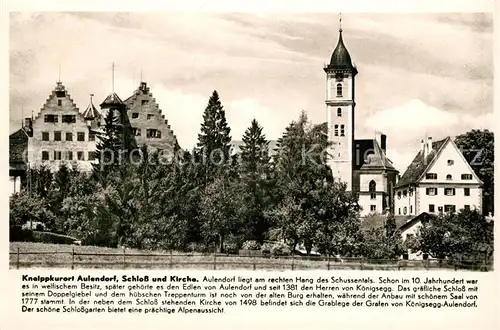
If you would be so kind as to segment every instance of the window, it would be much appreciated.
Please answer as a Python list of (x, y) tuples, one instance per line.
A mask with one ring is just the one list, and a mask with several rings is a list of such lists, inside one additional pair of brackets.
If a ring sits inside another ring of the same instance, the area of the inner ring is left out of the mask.
[(412, 197), (413, 195), (413, 189), (409, 189), (409, 196)]
[(95, 141), (95, 134), (93, 133), (89, 133), (89, 141)]
[(161, 138), (161, 131), (156, 129), (147, 129), (146, 132), (147, 133), (146, 136), (148, 138)]
[(66, 154), (66, 159), (71, 161), (72, 159), (73, 161), (73, 152), (71, 151), (67, 151)]
[(401, 215), (401, 208), (398, 208), (398, 214)]
[(426, 173), (426, 179), (437, 179), (437, 174), (435, 173)]
[(67, 123), (71, 124), (72, 123), (76, 123), (76, 116), (74, 115), (62, 115), (62, 123)]
[(60, 131), (56, 131), (55, 133), (54, 131), (54, 141), (61, 141), (61, 133)]
[(461, 177), (462, 180), (472, 180), (472, 174), (462, 174)]
[(407, 213), (407, 209), (406, 205), (403, 209), (403, 214), (406, 215)]
[(85, 133), (83, 132), (78, 132), (77, 135), (77, 140), (80, 141), (85, 141)]
[(430, 213), (434, 213), (435, 211), (435, 205), (433, 204), (429, 204), (429, 211)]
[(444, 208), (445, 212), (455, 212), (455, 205), (445, 205)]
[(445, 195), (448, 196), (454, 196), (455, 194), (455, 188), (445, 188), (444, 191)]
[(397, 194), (399, 200), (401, 197), (401, 192), (400, 190)]
[(373, 211), (371, 212), (376, 211), (376, 205), (370, 205), (370, 211)]
[(454, 165), (454, 160), (451, 160), (451, 159), (447, 161), (448, 166), (450, 166)]
[(135, 119), (139, 118), (139, 113), (132, 113), (132, 118)]
[(376, 199), (376, 182), (373, 180), (372, 179), (369, 183), (369, 187), (370, 197), (372, 200), (375, 199)]
[(77, 154), (77, 159), (80, 160), (86, 160), (84, 159), (84, 155), (83, 151), (78, 151)]
[(410, 214), (412, 214), (413, 210), (413, 208), (411, 204), (410, 206)]
[(147, 114), (147, 119), (150, 120), (154, 118), (154, 114)]
[(345, 132), (344, 125), (340, 125), (340, 136), (345, 136)]
[(61, 151), (54, 151), (54, 160), (61, 160)]
[(141, 136), (141, 129), (139, 128), (132, 127), (132, 134), (135, 136)]
[(42, 132), (42, 141), (49, 141), (49, 133), (47, 132)]
[(47, 151), (42, 151), (42, 160), (45, 161), (49, 160), (49, 152)]
[(464, 210), (470, 211), (470, 205), (464, 205)]
[(142, 100), (141, 103), (142, 106), (144, 106), (148, 104), (150, 102), (147, 100)]
[(58, 117), (57, 115), (47, 114), (44, 117), (44, 122), (47, 123), (57, 123), (58, 121)]
[(403, 198), (406, 198), (407, 196), (407, 190), (403, 190)]
[(437, 195), (437, 188), (426, 188), (426, 195), (428, 195), (432, 196)]
[(342, 117), (342, 110), (343, 109), (339, 108), (337, 110), (337, 115), (338, 117)]
[(335, 128), (334, 133), (335, 136), (338, 136), (339, 135), (338, 132), (339, 125), (335, 125), (334, 128)]
[(73, 141), (73, 136), (71, 132), (67, 132), (66, 135), (66, 141)]
[(89, 151), (88, 154), (88, 159), (89, 161), (93, 161), (95, 158), (95, 152), (93, 151)]
[(470, 196), (470, 188), (464, 188), (464, 196)]
[(340, 83), (339, 82), (336, 86), (336, 92), (337, 97), (342, 97), (343, 92), (342, 89), (342, 84)]
[(452, 176), (453, 175), (449, 174), (446, 176), (446, 180), (452, 180)]
[(438, 207), (438, 212), (441, 213), (443, 212), (443, 207), (441, 206)]
[(57, 100), (57, 102), (58, 106), (62, 106), (62, 100)]

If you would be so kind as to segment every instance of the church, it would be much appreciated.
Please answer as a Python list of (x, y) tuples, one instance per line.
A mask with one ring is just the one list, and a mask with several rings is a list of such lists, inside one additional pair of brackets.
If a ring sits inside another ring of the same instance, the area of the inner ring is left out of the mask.
[(326, 74), (326, 107), (328, 130), (328, 138), (331, 144), (329, 152), (329, 164), (334, 176), (347, 183), (347, 190), (357, 193), (359, 197), (359, 204), (362, 208), (361, 215), (365, 216), (371, 213), (385, 213), (389, 211), (393, 212), (394, 187), (397, 181), (399, 172), (395, 169), (390, 159), (386, 156), (387, 144), (387, 136), (378, 132), (373, 139), (355, 139), (356, 99), (356, 77), (358, 70), (353, 64), (349, 53), (343, 41), (342, 27), (339, 31), (338, 43), (331, 56), (330, 63), (324, 66), (324, 70)]

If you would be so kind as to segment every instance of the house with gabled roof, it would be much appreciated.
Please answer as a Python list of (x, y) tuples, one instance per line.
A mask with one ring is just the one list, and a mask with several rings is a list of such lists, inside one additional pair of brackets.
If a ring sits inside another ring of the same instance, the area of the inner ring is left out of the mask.
[(482, 213), (482, 182), (475, 173), (451, 137), (434, 142), (430, 136), (426, 139), (421, 141), (421, 148), (413, 160), (395, 186), (395, 216), (416, 216), (424, 212), (435, 214), (458, 211), (462, 209), (476, 209)]

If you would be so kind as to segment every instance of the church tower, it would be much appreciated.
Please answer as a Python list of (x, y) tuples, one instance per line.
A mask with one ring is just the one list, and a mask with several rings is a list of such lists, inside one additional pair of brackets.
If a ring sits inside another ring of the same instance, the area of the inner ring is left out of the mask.
[(342, 28), (340, 28), (338, 43), (331, 57), (330, 63), (323, 68), (326, 74), (326, 100), (328, 131), (328, 137), (331, 144), (329, 151), (329, 159), (328, 163), (332, 170), (333, 176), (347, 183), (347, 190), (352, 192), (353, 186), (353, 177), (355, 110), (355, 77), (357, 73), (357, 69), (353, 66), (350, 56), (344, 44), (342, 36)]

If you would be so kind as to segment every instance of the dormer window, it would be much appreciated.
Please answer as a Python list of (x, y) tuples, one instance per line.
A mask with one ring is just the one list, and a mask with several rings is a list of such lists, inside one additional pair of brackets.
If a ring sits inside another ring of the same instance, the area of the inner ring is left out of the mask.
[(341, 97), (343, 96), (342, 85), (343, 84), (339, 83), (336, 86), (336, 93), (337, 97)]

